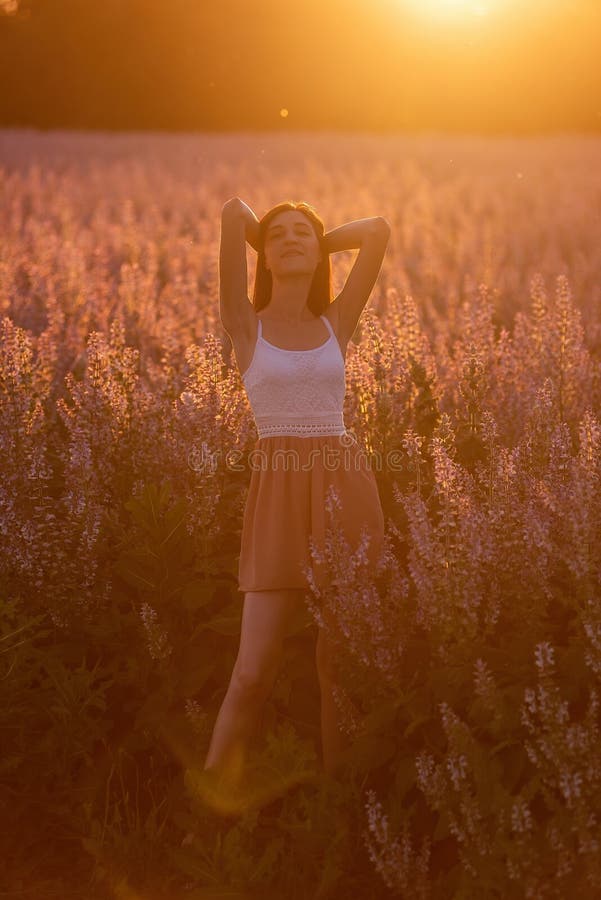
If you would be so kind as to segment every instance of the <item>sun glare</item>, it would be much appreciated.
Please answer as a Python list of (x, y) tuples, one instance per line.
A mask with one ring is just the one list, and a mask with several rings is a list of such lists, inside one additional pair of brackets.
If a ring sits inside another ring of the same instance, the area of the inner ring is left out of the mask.
[(414, 11), (420, 14), (428, 16), (444, 16), (463, 17), (470, 16), (482, 17), (487, 16), (494, 6), (499, 3), (499, 0), (413, 0), (413, 7)]

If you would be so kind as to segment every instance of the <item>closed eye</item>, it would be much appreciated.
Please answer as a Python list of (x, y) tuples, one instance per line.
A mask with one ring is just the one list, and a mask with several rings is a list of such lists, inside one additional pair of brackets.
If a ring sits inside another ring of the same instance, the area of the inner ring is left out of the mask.
[[(310, 230), (303, 228), (297, 231), (300, 234), (306, 235), (310, 234)], [(279, 236), (281, 233), (281, 231), (272, 231), (271, 233), (270, 231), (270, 236)]]

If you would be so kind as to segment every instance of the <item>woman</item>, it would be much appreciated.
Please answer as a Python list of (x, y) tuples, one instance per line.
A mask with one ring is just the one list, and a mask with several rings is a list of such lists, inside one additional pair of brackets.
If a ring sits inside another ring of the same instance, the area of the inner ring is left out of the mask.
[[(205, 770), (226, 771), (235, 781), (241, 772), (245, 746), (276, 676), (285, 638), (306, 608), (303, 598), (309, 587), (302, 566), (314, 563), (309, 551), (309, 536), (318, 547), (326, 526), (325, 493), (332, 484), (341, 496), (345, 535), (356, 544), (361, 526), (367, 524), (372, 538), (370, 549), (375, 555), (384, 533), (384, 521), (373, 471), (360, 463), (361, 448), (344, 427), (342, 408), (345, 393), (344, 354), (380, 270), (391, 228), (382, 216), (352, 221), (325, 233), (323, 223), (310, 204), (287, 201), (274, 207), (259, 221), (251, 209), (238, 197), (223, 205), (219, 267), (221, 321), (231, 340), (259, 433), (243, 521), (238, 585), (244, 596), (239, 650), (227, 692), (218, 714), (205, 763)], [(323, 764), (326, 772), (334, 772), (344, 745), (332, 692), (333, 671), (331, 650), (324, 629), (319, 628), (315, 654), (320, 685)], [(359, 247), (359, 253), (341, 293), (332, 302), (330, 252)], [(246, 240), (259, 253), (252, 304), (247, 295)], [(327, 571), (316, 573), (320, 584), (327, 580)]]

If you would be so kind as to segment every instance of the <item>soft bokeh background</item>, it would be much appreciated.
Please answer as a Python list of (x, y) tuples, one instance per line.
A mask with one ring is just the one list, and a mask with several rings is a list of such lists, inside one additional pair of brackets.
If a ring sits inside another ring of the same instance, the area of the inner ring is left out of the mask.
[(601, 128), (601, 4), (596, 0), (313, 0), (300, 3), (265, 0), (0, 0), (0, 124), (95, 128), (204, 130), (273, 129), (286, 133), (300, 129), (444, 130), (490, 133), (534, 133), (571, 130), (598, 132)]

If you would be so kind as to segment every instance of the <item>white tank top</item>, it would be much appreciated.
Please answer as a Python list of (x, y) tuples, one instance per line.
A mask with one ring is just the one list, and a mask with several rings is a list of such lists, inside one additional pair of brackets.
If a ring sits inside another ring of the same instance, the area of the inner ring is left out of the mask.
[(315, 348), (304, 350), (287, 350), (276, 346), (262, 338), (262, 322), (258, 317), (258, 334), (252, 359), (242, 378), (253, 413), (259, 437), (293, 434), (303, 436), (344, 434), (343, 406), (346, 389), (344, 360), (337, 338), (327, 317), (321, 315), (330, 333), (329, 340)]

